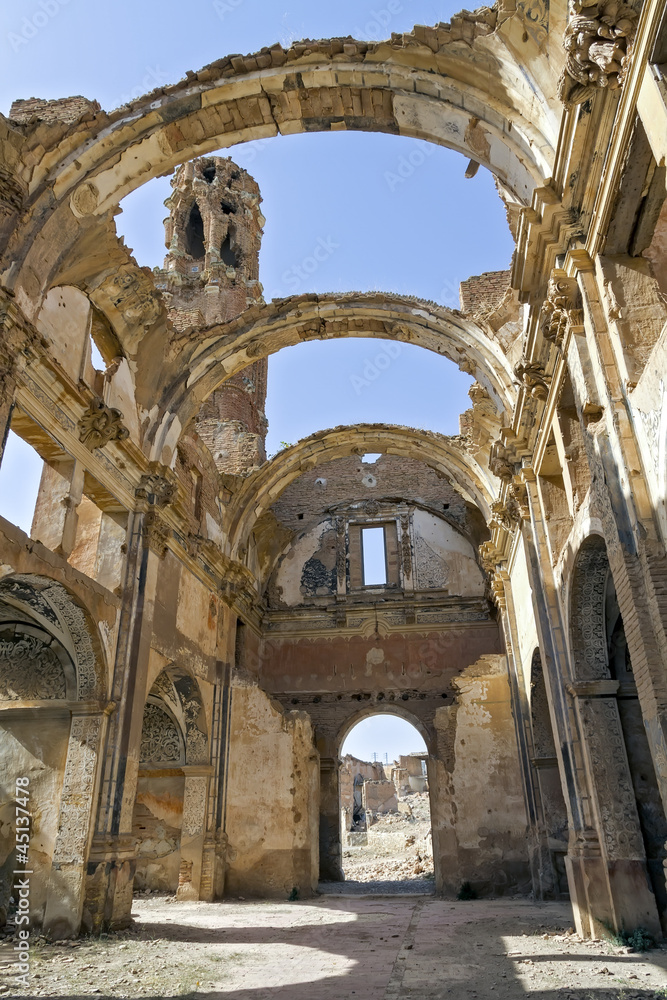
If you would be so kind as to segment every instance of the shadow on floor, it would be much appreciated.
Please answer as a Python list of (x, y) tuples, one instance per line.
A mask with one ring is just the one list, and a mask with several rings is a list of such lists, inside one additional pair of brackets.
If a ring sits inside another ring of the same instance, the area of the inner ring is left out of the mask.
[[(532, 909), (530, 904), (477, 901), (473, 903), (392, 898), (356, 899), (338, 896), (291, 904), (231, 903), (208, 904), (211, 916), (207, 926), (197, 926), (204, 910), (193, 909), (190, 923), (175, 906), (173, 922), (151, 919), (150, 911), (140, 914), (136, 939), (174, 943), (173, 955), (188, 959), (188, 945), (250, 946), (248, 961), (230, 969), (227, 987), (223, 965), (216, 967), (210, 953), (193, 952), (190, 960), (201, 962), (201, 987), (190, 993), (142, 994), (137, 988), (116, 986), (108, 992), (48, 994), (56, 1000), (118, 1000), (122, 997), (163, 1000), (189, 997), (198, 1000), (342, 1000), (346, 998), (369, 1000), (554, 1000), (654, 1000), (667, 995), (628, 978), (647, 962), (666, 973), (667, 953), (659, 950), (647, 956), (632, 954), (597, 954), (581, 945), (574, 953), (555, 945), (548, 954), (538, 954), (541, 920), (562, 925), (563, 909)], [(556, 988), (536, 988), (527, 983), (526, 975), (540, 975), (542, 962), (569, 963)], [(279, 967), (275, 971), (275, 984), (231, 986), (241, 973), (256, 982), (273, 978), (270, 961), (261, 966), (256, 948), (273, 946)], [(607, 969), (599, 985), (578, 986), (576, 980), (595, 971), (593, 964)], [(513, 944), (511, 958), (504, 937), (524, 934), (533, 936)], [(535, 971), (519, 977), (518, 967), (526, 961)], [(342, 965), (339, 974), (331, 974), (334, 960)], [(102, 967), (99, 956), (89, 956), (95, 967)], [(289, 945), (297, 958), (289, 967)], [(293, 969), (295, 982), (289, 982), (289, 969)]]

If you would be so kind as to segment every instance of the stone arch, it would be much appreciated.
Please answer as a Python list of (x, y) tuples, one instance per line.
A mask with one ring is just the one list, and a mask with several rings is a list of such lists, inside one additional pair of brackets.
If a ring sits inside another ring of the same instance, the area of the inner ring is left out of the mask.
[(101, 644), (87, 613), (74, 597), (61, 583), (45, 577), (19, 574), (7, 577), (0, 582), (0, 628), (3, 621), (16, 617), (32, 629), (40, 629), (55, 640), (63, 652), (62, 659), (70, 662), (76, 678), (74, 690), (71, 686), (67, 694), (73, 695), (72, 700), (81, 701), (104, 698), (106, 691), (106, 674)]
[(552, 175), (558, 112), (543, 96), (539, 82), (528, 74), (501, 35), (496, 32), (498, 12), (466, 14), (465, 39), (447, 25), (413, 31), (379, 43), (358, 42), (348, 38), (298, 43), (287, 52), (279, 45), (248, 57), (227, 57), (174, 84), (109, 113), (93, 110), (90, 121), (72, 124), (63, 136), (61, 123), (54, 124), (51, 141), (41, 128), (26, 144), (47, 147), (40, 157), (27, 155), (22, 180), (29, 192), (24, 208), (32, 215), (24, 245), (11, 245), (12, 259), (28, 264), (40, 286), (48, 289), (60, 259), (45, 253), (43, 240), (34, 240), (39, 231), (60, 231), (63, 248), (77, 240), (81, 226), (113, 210), (121, 198), (143, 183), (192, 158), (253, 139), (312, 131), (367, 130), (417, 137), (451, 148), (489, 168), (517, 203), (529, 204), (533, 190)]
[(382, 707), (375, 702), (355, 712), (346, 719), (339, 729), (336, 738), (336, 745), (338, 756), (346, 738), (357, 725), (367, 719), (380, 715), (390, 715), (395, 716), (409, 723), (419, 734), (423, 739), (430, 755), (434, 750), (435, 733), (420, 719), (415, 714), (395, 703)]
[[(100, 750), (106, 729), (105, 674), (101, 646), (85, 610), (60, 582), (36, 575), (11, 575), (0, 582), (0, 676), (4, 682), (0, 706), (0, 751), (6, 763), (4, 799), (13, 803), (15, 777), (28, 777), (32, 815), (31, 864), (33, 871), (31, 918), (53, 937), (66, 937), (78, 933), (83, 915), (86, 864), (93, 832), (95, 796), (99, 777)], [(12, 877), (1, 878), (3, 895), (11, 888)], [(53, 805), (60, 802), (54, 818)]]
[(184, 667), (172, 666), (164, 669), (155, 680), (149, 692), (146, 704), (160, 706), (165, 715), (179, 731), (182, 738), (183, 758), (182, 763), (189, 765), (209, 764), (209, 745), (206, 718), (201, 692), (197, 681)]
[[(489, 394), (499, 414), (510, 411), (516, 397), (515, 377), (501, 348), (476, 323), (445, 307), (411, 297), (376, 293), (352, 293), (344, 295), (300, 295), (252, 307), (231, 322), (209, 328), (200, 344), (178, 362), (178, 374), (163, 397), (164, 408), (176, 413), (182, 426), (186, 426), (206, 398), (226, 380), (256, 361), (286, 347), (313, 340), (339, 339), (345, 337), (367, 337), (415, 344), (447, 358), (478, 380)], [(158, 454), (162, 444), (158, 439), (153, 447)]]
[(252, 526), (287, 486), (307, 468), (353, 454), (384, 453), (416, 458), (450, 478), (463, 497), (476, 505), (488, 521), (496, 490), (493, 478), (476, 460), (459, 446), (455, 438), (405, 427), (382, 424), (361, 424), (348, 427), (343, 426), (319, 432), (282, 451), (248, 478), (230, 505), (227, 522), (230, 553), (234, 558), (245, 550)]

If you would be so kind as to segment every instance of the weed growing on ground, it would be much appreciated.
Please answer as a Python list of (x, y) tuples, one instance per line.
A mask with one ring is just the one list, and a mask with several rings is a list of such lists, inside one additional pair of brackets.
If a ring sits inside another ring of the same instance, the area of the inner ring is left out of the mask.
[(472, 900), (478, 898), (477, 892), (473, 888), (470, 882), (466, 880), (462, 885), (457, 895), (457, 899), (463, 901)]

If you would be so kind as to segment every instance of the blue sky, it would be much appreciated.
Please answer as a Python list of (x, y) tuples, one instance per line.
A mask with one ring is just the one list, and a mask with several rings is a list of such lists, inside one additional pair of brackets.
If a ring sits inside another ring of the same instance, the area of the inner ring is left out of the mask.
[[(397, 136), (340, 132), (282, 137), (224, 150), (259, 181), (266, 223), (259, 268), (266, 298), (310, 291), (380, 290), (415, 295), (456, 308), (460, 281), (473, 274), (508, 267), (513, 247), (502, 206), (490, 175), (482, 168), (471, 181), (464, 178), (466, 160), (449, 150)], [(108, 110), (225, 55), (252, 52), (278, 40), (285, 46), (295, 39), (350, 35), (370, 40), (450, 18), (463, 3), (426, 0), (285, 0), (280, 5), (263, 0), (192, 0), (186, 5), (169, 0), (94, 0), (14, 0), (0, 9), (0, 64), (4, 68), (0, 109), (6, 115), (13, 98), (87, 96)], [(403, 424), (450, 433), (458, 432), (458, 414), (469, 405), (467, 392), (471, 379), (446, 360), (413, 346), (389, 347), (378, 340), (303, 343), (270, 359), (267, 413), (269, 420), (268, 453), (324, 427), (369, 420)], [(140, 264), (154, 266), (163, 263), (163, 201), (170, 191), (169, 178), (158, 178), (125, 199), (116, 225)], [(40, 469), (28, 449), (13, 438), (0, 473), (0, 512), (29, 530)], [(302, 279), (300, 265), (322, 241), (331, 249), (317, 270)], [(400, 752), (378, 744), (368, 752)]]
[(390, 762), (401, 755), (407, 755), (412, 752), (426, 751), (426, 744), (416, 728), (402, 718), (388, 714), (380, 714), (364, 720), (352, 729), (345, 740), (341, 749), (341, 756), (349, 753), (361, 760), (372, 761), (377, 753), (377, 759), (384, 763), (386, 754)]

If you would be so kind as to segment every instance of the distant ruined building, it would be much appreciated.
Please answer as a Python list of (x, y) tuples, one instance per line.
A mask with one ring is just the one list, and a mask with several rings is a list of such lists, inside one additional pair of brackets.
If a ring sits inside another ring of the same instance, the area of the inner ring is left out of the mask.
[[(56, 939), (127, 926), (135, 887), (173, 890), (181, 900), (313, 894), (320, 879), (341, 879), (340, 749), (359, 720), (387, 710), (416, 725), (426, 744), (436, 891), (454, 896), (467, 881), (478, 895), (570, 896), (577, 930), (586, 937), (642, 927), (659, 936), (667, 921), (667, 409), (667, 87), (665, 3), (557, 0), (526, 5), (505, 1), (374, 44), (341, 37), (221, 60), (111, 113), (84, 98), (18, 100), (0, 124), (0, 442), (11, 429), (38, 452), (44, 468), (30, 537), (0, 518), (0, 918), (13, 919), (13, 875), (25, 860), (17, 845), (16, 804), (29, 783), (32, 923)], [(263, 220), (258, 185), (229, 159), (201, 153), (279, 134), (349, 129), (417, 137), (457, 150), (470, 177), (482, 165), (494, 174), (516, 244), (510, 271), (476, 275), (462, 284), (461, 310), (390, 293), (306, 294), (265, 303), (257, 271)], [(266, 460), (267, 356), (289, 345), (349, 335), (410, 342), (451, 360), (475, 379), (457, 437), (385, 424), (341, 426), (311, 435)], [(172, 170), (164, 268), (141, 268), (115, 234), (114, 215), (123, 196)], [(385, 573), (372, 579), (365, 553), (371, 537), (382, 539)], [(105, 363), (94, 369), (93, 344)]]

